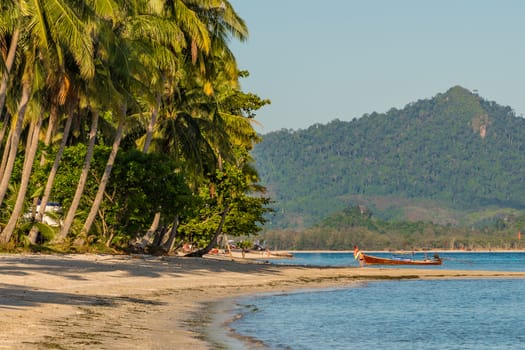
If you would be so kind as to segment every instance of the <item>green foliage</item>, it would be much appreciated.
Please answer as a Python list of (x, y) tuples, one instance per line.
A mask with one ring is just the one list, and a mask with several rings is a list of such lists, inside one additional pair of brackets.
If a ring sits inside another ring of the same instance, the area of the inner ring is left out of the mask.
[(367, 250), (413, 250), (436, 249), (506, 249), (519, 247), (517, 232), (524, 227), (525, 216), (500, 218), (492, 226), (478, 229), (472, 228), (437, 225), (430, 222), (400, 222), (386, 221), (372, 216), (371, 212), (360, 207), (356, 206), (334, 214), (311, 228), (295, 230), (288, 229), (278, 230), (269, 230), (263, 234), (263, 238), (272, 249), (283, 249), (312, 250), (319, 249), (342, 250), (351, 250), (355, 244)]
[(57, 228), (52, 227), (46, 224), (40, 223), (35, 223), (38, 227), (39, 231), (42, 236), (44, 241), (48, 241), (52, 240), (55, 236), (57, 232)]
[(238, 241), (237, 246), (240, 248), (244, 250), (247, 250), (253, 247), (253, 242), (250, 240), (243, 240), (239, 242)]
[(146, 231), (151, 223), (156, 212), (160, 212), (163, 221), (160, 226), (166, 226), (173, 219), (174, 213), (182, 213), (189, 204), (191, 194), (176, 162), (161, 154), (146, 154), (133, 150), (119, 153), (109, 184), (106, 190), (107, 196), (102, 206), (104, 225), (106, 229), (106, 234), (111, 233), (115, 235), (115, 239), (126, 242)]
[[(175, 6), (153, 6), (148, 2), (131, 2), (122, 7), (110, 2), (52, 2), (61, 6), (43, 6), (38, 2), (10, 2), (2, 7), (9, 16), (0, 16), (0, 41), (5, 59), (13, 53), (16, 60), (2, 68), (3, 77), (12, 82), (2, 94), (0, 112), (4, 125), (10, 125), (0, 146), (5, 153), (7, 143), (20, 144), (16, 160), (11, 156), (0, 191), (0, 226), (9, 223), (1, 232), (0, 242), (7, 245), (13, 236), (14, 223), (34, 204), (33, 199), (47, 197), (52, 186), (49, 200), (61, 203), (67, 218), (55, 239), (66, 249), (83, 244), (82, 251), (107, 246), (125, 246), (135, 237), (144, 235), (158, 212), (162, 215), (158, 234), (167, 232), (170, 225), (180, 217), (183, 226), (193, 222), (198, 229), (195, 236), (203, 242), (210, 239), (218, 214), (229, 212), (224, 229), (232, 234), (249, 234), (259, 231), (268, 198), (253, 196), (258, 178), (250, 163), (248, 152), (259, 139), (252, 125), (257, 110), (269, 102), (239, 89), (239, 79), (248, 73), (239, 71), (234, 56), (228, 47), (230, 39), (246, 40), (248, 32), (246, 25), (227, 0), (221, 1), (220, 11), (209, 3), (183, 0)], [(25, 235), (32, 219), (22, 220), (16, 232), (16, 243), (29, 240)], [(40, 132), (42, 144), (35, 148), (29, 136)], [(53, 233), (41, 226), (40, 237), (47, 241), (53, 237)], [(96, 146), (92, 158), (86, 147), (87, 143)], [(232, 169), (222, 170), (222, 161), (231, 163)], [(87, 183), (79, 182), (82, 168), (83, 180), (87, 174)], [(91, 165), (84, 165), (87, 152)], [(56, 177), (52, 176), (51, 169), (58, 170)], [(158, 249), (164, 242), (154, 241)], [(57, 167), (51, 168), (55, 155)], [(8, 184), (12, 189), (4, 197)]]
[[(326, 125), (315, 125), (300, 131), (283, 130), (266, 134), (252, 153), (258, 165), (261, 181), (275, 201), (275, 215), (270, 218), (270, 227), (307, 227), (334, 212), (359, 203), (373, 208), (378, 217), (414, 220), (411, 215), (418, 216), (414, 203), (424, 203), (422, 209), (432, 207), (445, 216), (429, 219), (436, 222), (458, 224), (465, 221), (465, 215), (488, 208), (505, 208), (525, 210), (525, 119), (516, 116), (511, 109), (483, 99), (467, 90), (457, 86), (433, 98), (412, 103), (400, 110), (392, 109), (385, 113), (371, 113), (349, 122), (335, 120)], [(386, 199), (392, 203), (387, 206), (381, 204)]]
[(247, 236), (257, 234), (261, 229), (265, 221), (264, 214), (270, 210), (266, 207), (270, 201), (266, 196), (250, 194), (250, 188), (254, 186), (252, 177), (244, 172), (242, 168), (237, 167), (230, 163), (225, 163), (222, 170), (217, 170), (214, 176), (209, 178), (205, 185), (201, 186), (199, 192), (199, 204), (194, 207), (194, 211), (180, 227), (180, 231), (187, 239), (198, 243), (201, 247), (213, 236), (217, 229), (220, 221), (222, 212), (227, 209), (227, 215), (222, 232), (230, 236)]
[[(147, 154), (134, 150), (122, 150), (117, 157), (108, 186), (106, 188), (106, 195), (100, 209), (97, 222), (99, 227), (98, 234), (108, 237), (112, 235), (115, 241), (125, 246), (131, 238), (144, 233), (150, 225), (156, 212), (160, 211), (165, 220), (171, 220), (174, 214), (182, 212), (189, 202), (191, 194), (180, 171), (180, 166), (166, 155), (160, 154)], [(60, 202), (67, 209), (74, 195), (86, 149), (84, 145), (78, 145), (67, 148), (64, 154), (62, 167), (55, 181), (54, 200)], [(88, 181), (82, 200), (86, 208), (93, 201), (105, 164), (101, 161), (95, 161), (90, 168), (92, 173)], [(106, 159), (110, 148), (98, 146), (95, 150), (95, 159)], [(79, 222), (86, 215), (85, 211), (78, 211)]]

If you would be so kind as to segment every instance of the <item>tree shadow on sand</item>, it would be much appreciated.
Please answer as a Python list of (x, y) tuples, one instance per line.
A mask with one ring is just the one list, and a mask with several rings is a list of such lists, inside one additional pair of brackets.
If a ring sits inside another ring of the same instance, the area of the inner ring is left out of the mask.
[(122, 256), (98, 255), (91, 259), (83, 259), (73, 255), (9, 255), (0, 257), (0, 275), (23, 276), (35, 272), (58, 276), (74, 280), (86, 280), (85, 275), (94, 272), (120, 272), (130, 277), (148, 277), (152, 278), (169, 275), (175, 277), (185, 274), (200, 274), (206, 272), (225, 272), (232, 271), (244, 273), (257, 272), (277, 273), (279, 269), (274, 265), (260, 263), (256, 264), (249, 263), (245, 264), (227, 260), (218, 261), (213, 259), (178, 257), (158, 257), (146, 255), (128, 255)]
[(144, 299), (131, 297), (109, 296), (95, 296), (51, 291), (37, 290), (23, 286), (6, 284), (0, 284), (0, 308), (9, 309), (16, 309), (36, 306), (44, 304), (56, 304), (78, 306), (101, 306), (114, 307), (122, 303), (130, 303), (146, 305), (162, 305), (165, 303)]
[[(233, 271), (240, 273), (266, 273), (270, 274), (279, 273), (279, 269), (276, 265), (243, 263), (226, 260), (217, 261), (212, 259), (173, 257), (156, 257), (147, 255), (129, 256), (95, 255), (88, 258), (72, 255), (6, 255), (0, 257), (0, 275), (6, 276), (21, 277), (20, 282), (8, 283), (0, 283), (0, 308), (9, 309), (23, 308), (45, 304), (58, 304), (78, 306), (115, 306), (119, 303), (127, 302), (141, 304), (151, 304), (156, 302), (144, 299), (114, 296), (97, 296), (42, 289), (22, 285), (24, 278), (30, 278), (33, 273), (60, 277), (71, 280), (80, 281), (89, 280), (89, 273), (109, 273), (108, 279), (127, 277), (144, 277), (148, 278), (169, 277), (177, 278), (186, 275), (205, 275), (211, 272), (215, 273)], [(110, 275), (115, 271), (115, 276)]]

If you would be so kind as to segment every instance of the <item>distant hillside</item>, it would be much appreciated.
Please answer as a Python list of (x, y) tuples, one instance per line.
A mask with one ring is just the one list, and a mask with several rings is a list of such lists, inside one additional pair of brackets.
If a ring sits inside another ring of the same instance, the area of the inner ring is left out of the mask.
[(275, 227), (296, 227), (307, 226), (341, 209), (359, 204), (366, 204), (380, 217), (458, 223), (465, 219), (465, 213), (475, 211), (496, 211), (500, 208), (525, 209), (525, 119), (516, 116), (512, 109), (484, 99), (464, 88), (457, 86), (432, 98), (411, 103), (401, 110), (392, 109), (386, 113), (372, 113), (349, 122), (335, 120), (326, 125), (315, 125), (305, 130), (284, 130), (266, 134), (253, 152), (263, 184), (267, 186), (274, 200), (276, 212), (270, 223)]

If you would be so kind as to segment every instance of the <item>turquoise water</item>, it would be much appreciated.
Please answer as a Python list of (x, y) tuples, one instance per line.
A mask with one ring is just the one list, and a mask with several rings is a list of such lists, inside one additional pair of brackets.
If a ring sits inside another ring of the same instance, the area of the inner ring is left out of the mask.
[[(426, 266), (425, 268), (453, 270), (479, 270), (502, 271), (525, 271), (525, 252), (496, 252), (492, 253), (464, 252), (440, 252), (439, 255), (443, 260), (442, 266)], [(278, 264), (285, 264), (315, 266), (358, 266), (358, 262), (353, 257), (353, 253), (349, 252), (344, 252), (340, 253), (294, 253), (294, 257), (290, 259), (275, 260), (273, 263)], [(402, 255), (391, 253), (382, 253), (369, 253), (371, 255), (390, 258), (393, 257), (408, 257), (416, 259), (422, 259), (426, 257), (432, 257), (434, 253), (419, 253)], [(417, 268), (421, 268), (421, 266), (397, 266), (395, 267)], [(376, 266), (370, 266), (366, 268), (372, 268)]]
[[(233, 312), (239, 318), (229, 326), (240, 336), (261, 341), (266, 349), (369, 349), (525, 349), (525, 280), (521, 279), (428, 280), (366, 282), (335, 290), (313, 291), (249, 297), (237, 301), (237, 307)], [(448, 253), (441, 255), (449, 259), (444, 266), (431, 268), (525, 271), (525, 253)], [(343, 261), (343, 256), (318, 256), (308, 255), (300, 258), (325, 263), (327, 261)], [(241, 345), (229, 346), (229, 348), (253, 349), (253, 345)]]

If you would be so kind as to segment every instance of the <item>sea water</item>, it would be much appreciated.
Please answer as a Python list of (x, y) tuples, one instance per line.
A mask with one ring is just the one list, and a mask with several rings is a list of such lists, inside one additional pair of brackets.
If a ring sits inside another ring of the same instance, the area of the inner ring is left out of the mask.
[[(439, 256), (443, 259), (443, 264), (439, 266), (423, 266), (425, 268), (430, 268), (448, 270), (477, 270), (500, 271), (525, 271), (525, 252), (438, 252)], [(298, 265), (309, 266), (329, 266), (336, 267), (359, 266), (358, 261), (354, 260), (353, 252), (305, 253), (298, 252), (293, 254), (293, 258), (287, 259), (281, 259), (273, 261), (274, 264)], [(420, 260), (433, 257), (434, 252), (420, 252), (401, 254), (386, 252), (380, 252), (376, 253), (370, 253), (370, 255), (387, 258), (397, 258), (402, 257)], [(422, 268), (422, 266), (417, 266), (400, 265), (395, 268)], [(366, 268), (382, 267), (373, 265)]]
[[(235, 309), (231, 311), (237, 318), (229, 326), (239, 338), (256, 339), (268, 349), (361, 349), (365, 347), (373, 349), (525, 349), (525, 279), (476, 279), (454, 280), (442, 280), (381, 281), (352, 284), (345, 288), (338, 289), (256, 296), (237, 300)], [(440, 255), (447, 259), (443, 266), (430, 268), (446, 268), (461, 269), (525, 271), (525, 253), (448, 253)], [(236, 343), (225, 344), (226, 348), (254, 348), (253, 344), (239, 346), (238, 339)], [(314, 260), (321, 261), (343, 259), (339, 257), (315, 257)]]

